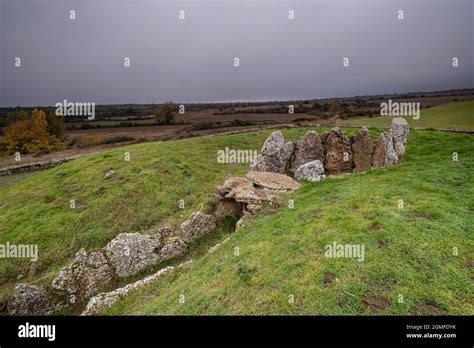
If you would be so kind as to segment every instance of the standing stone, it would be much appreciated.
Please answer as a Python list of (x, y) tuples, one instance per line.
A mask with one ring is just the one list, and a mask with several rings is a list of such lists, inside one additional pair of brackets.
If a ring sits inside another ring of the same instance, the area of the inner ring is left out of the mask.
[(299, 181), (306, 180), (312, 182), (318, 182), (325, 179), (324, 170), (323, 164), (318, 160), (313, 161), (302, 164), (296, 171), (295, 174), (295, 178)]
[(214, 216), (205, 214), (201, 211), (193, 212), (189, 219), (182, 223), (181, 228), (183, 238), (186, 242), (194, 239), (211, 232), (216, 229), (216, 219)]
[(285, 143), (283, 135), (280, 131), (275, 131), (266, 139), (261, 151), (257, 158), (254, 168), (258, 171), (280, 173), (284, 173), (289, 165), (288, 163), (294, 150), (294, 144), (290, 142)]
[(372, 169), (374, 169), (384, 167), (385, 163), (385, 151), (387, 144), (387, 134), (383, 132), (379, 136), (375, 143), (374, 149), (372, 155)]
[(354, 172), (363, 172), (367, 171), (371, 169), (372, 161), (372, 155), (374, 147), (373, 140), (370, 138), (368, 129), (365, 126), (358, 134), (354, 136), (352, 144), (352, 148), (354, 157)]
[(393, 134), (392, 129), (390, 129), (387, 134), (387, 140), (385, 150), (385, 158), (384, 165), (387, 166), (392, 166), (398, 163), (399, 159), (397, 154), (394, 148)]
[(93, 251), (88, 254), (84, 249), (80, 249), (75, 255), (74, 259), (70, 266), (63, 268), (52, 282), (52, 288), (61, 293), (68, 295), (68, 300), (70, 304), (74, 305), (77, 300), (82, 300), (90, 297), (98, 293), (107, 287), (111, 282), (113, 278), (113, 271), (102, 251)]
[(48, 315), (53, 308), (45, 290), (41, 287), (35, 285), (21, 284), (17, 284), (14, 290), (12, 300), (8, 302), (7, 309), (9, 315)]
[(330, 132), (327, 138), (325, 146), (326, 154), (325, 163), (325, 167), (328, 172), (332, 174), (335, 174), (347, 172), (352, 172), (353, 162), (353, 154), (350, 140), (345, 133), (341, 131), (338, 127), (334, 127)]
[(293, 155), (291, 161), (291, 171), (294, 172), (303, 164), (313, 161), (318, 160), (324, 163), (324, 149), (320, 138), (317, 132), (313, 131), (309, 131), (297, 141)]
[(404, 154), (408, 138), (409, 132), (409, 126), (407, 122), (404, 118), (398, 117), (392, 120), (391, 128), (393, 136), (393, 146), (396, 153), (398, 157)]

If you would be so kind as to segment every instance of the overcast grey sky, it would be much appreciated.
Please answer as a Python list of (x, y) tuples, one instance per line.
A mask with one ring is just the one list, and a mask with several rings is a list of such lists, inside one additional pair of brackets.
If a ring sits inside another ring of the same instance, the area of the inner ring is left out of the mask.
[[(473, 88), (474, 62), (473, 0), (420, 0), (398, 1), (386, 0), (277, 1), (265, 0), (190, 1), (114, 0), (0, 0), (0, 89), (0, 106), (52, 105), (61, 100), (103, 103), (155, 103), (164, 101), (187, 102), (302, 99), (462, 88)], [(452, 68), (452, 57), (459, 57), (459, 67)], [(288, 10), (295, 10), (295, 20), (288, 20)], [(76, 20), (69, 20), (70, 9), (76, 10)], [(397, 20), (398, 10), (404, 10), (404, 20)], [(130, 57), (131, 67), (124, 67), (124, 57)], [(179, 20), (178, 13), (183, 8), (186, 20)], [(15, 57), (21, 57), (21, 67), (15, 67)], [(349, 67), (343, 67), (343, 57), (349, 57)], [(234, 57), (240, 58), (240, 67), (234, 67)]]

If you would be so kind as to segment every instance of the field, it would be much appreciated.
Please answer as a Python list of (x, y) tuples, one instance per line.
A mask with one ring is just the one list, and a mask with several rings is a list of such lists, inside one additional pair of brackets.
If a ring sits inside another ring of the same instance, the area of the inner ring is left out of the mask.
[[(293, 210), (284, 205), (277, 211), (268, 211), (237, 232), (232, 234), (231, 226), (235, 221), (222, 221), (216, 233), (196, 242), (188, 256), (194, 260), (191, 268), (183, 269), (130, 297), (111, 309), (109, 314), (343, 314), (474, 314), (472, 268), (474, 244), (472, 227), (474, 146), (471, 135), (446, 133), (435, 131), (411, 131), (407, 153), (402, 165), (328, 180), (317, 184), (305, 184), (303, 190), (288, 196), (296, 202)], [(3, 260), (0, 264), (0, 293), (5, 298), (21, 275), (21, 281), (47, 285), (60, 268), (68, 263), (79, 248), (93, 249), (103, 246), (118, 233), (144, 231), (164, 223), (179, 223), (200, 207), (206, 209), (213, 205), (215, 187), (229, 175), (243, 175), (248, 169), (247, 165), (227, 165), (216, 162), (217, 150), (226, 148), (259, 149), (270, 131), (254, 133), (138, 144), (90, 154), (61, 166), (33, 174), (0, 187), (0, 241), (39, 245), (39, 259), (36, 264), (17, 260)], [(364, 262), (324, 257), (324, 245), (334, 242), (364, 244), (366, 251)], [(382, 311), (363, 304), (367, 296), (391, 303)], [(285, 138), (295, 140), (311, 128), (284, 129)], [(213, 254), (205, 254), (208, 248), (228, 236), (231, 240)], [(333, 273), (338, 279), (326, 285), (323, 281), (325, 271)], [(118, 174), (115, 180), (106, 180), (105, 175), (112, 168)], [(180, 198), (186, 202), (184, 211), (177, 208)], [(69, 209), (70, 199), (75, 199), (77, 209)], [(459, 153), (459, 162), (452, 161), (452, 152)], [(185, 304), (178, 303), (180, 293), (186, 296)], [(124, 152), (130, 152), (131, 161), (124, 161)], [(404, 200), (404, 209), (398, 209), (397, 201)], [(381, 130), (373, 128), (371, 135), (376, 137)], [(294, 296), (294, 304), (287, 301), (290, 295)], [(357, 129), (347, 129), (350, 135)], [(181, 259), (165, 264), (177, 264)]]
[[(463, 101), (465, 102), (451, 103), (432, 108), (421, 110), (421, 114), (419, 120), (414, 120), (413, 117), (404, 117), (410, 125), (410, 127), (429, 128), (460, 129), (458, 130), (473, 130), (474, 120), (474, 101)], [(340, 120), (337, 124), (356, 126), (385, 127), (389, 127), (393, 117), (389, 116), (353, 119), (345, 120)]]

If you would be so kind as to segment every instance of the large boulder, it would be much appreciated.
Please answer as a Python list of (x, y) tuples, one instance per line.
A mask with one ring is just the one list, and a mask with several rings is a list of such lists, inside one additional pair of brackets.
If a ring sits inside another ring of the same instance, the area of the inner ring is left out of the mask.
[(200, 211), (192, 213), (190, 218), (181, 224), (181, 232), (184, 240), (187, 242), (199, 237), (202, 235), (209, 233), (216, 229), (216, 219), (214, 216), (206, 214)]
[(408, 138), (409, 132), (409, 126), (407, 122), (404, 118), (398, 117), (392, 120), (391, 128), (392, 132), (393, 140), (393, 147), (398, 157), (404, 154)]
[(372, 155), (374, 148), (374, 141), (370, 138), (368, 129), (364, 127), (354, 136), (352, 144), (353, 155), (354, 165), (354, 172), (363, 172), (367, 171), (371, 169), (372, 161)]
[(270, 172), (263, 172), (249, 171), (246, 176), (248, 180), (258, 187), (274, 191), (295, 191), (301, 188), (301, 184), (297, 182), (297, 181), (286, 175), (279, 174)]
[(120, 277), (125, 277), (133, 275), (143, 270), (148, 267), (152, 266), (162, 260), (160, 253), (163, 241), (160, 234), (156, 234), (152, 235), (136, 233), (121, 233), (107, 244), (105, 248), (106, 254), (114, 268), (116, 273)]
[(325, 179), (324, 170), (323, 164), (318, 160), (308, 162), (299, 166), (295, 173), (295, 178), (299, 181), (305, 180), (312, 182), (318, 182)]
[(344, 173), (347, 172), (352, 172), (353, 164), (353, 155), (351, 143), (349, 139), (345, 133), (341, 131), (338, 127), (333, 128), (327, 137), (325, 144), (326, 155), (325, 160), (325, 167), (328, 172), (332, 174)]
[(52, 288), (61, 293), (68, 295), (69, 304), (74, 305), (78, 300), (81, 301), (98, 293), (109, 285), (113, 279), (113, 271), (102, 251), (93, 251), (88, 254), (84, 249), (80, 249), (75, 255), (73, 262), (67, 267), (63, 268), (52, 282)]
[(385, 148), (385, 158), (384, 165), (387, 166), (392, 166), (398, 163), (399, 159), (397, 153), (394, 148), (393, 132), (391, 128), (387, 134), (387, 140)]
[(45, 290), (41, 287), (35, 285), (21, 284), (17, 284), (13, 293), (12, 300), (8, 302), (7, 309), (9, 315), (29, 315), (33, 316), (50, 314), (53, 307)]
[(262, 148), (261, 153), (257, 157), (256, 164), (252, 167), (258, 171), (280, 173), (285, 173), (289, 165), (289, 161), (294, 150), (294, 144), (290, 142), (285, 143), (283, 135), (280, 131), (275, 131), (266, 139)]
[(387, 142), (388, 142), (387, 135), (386, 133), (381, 133), (376, 141), (375, 140), (372, 156), (372, 169), (374, 169), (384, 167), (385, 163), (386, 152)]
[(313, 131), (309, 131), (298, 140), (295, 146), (295, 150), (291, 159), (291, 164), (290, 168), (293, 173), (303, 164), (317, 160), (324, 162), (324, 150), (323, 145), (319, 136), (317, 132)]

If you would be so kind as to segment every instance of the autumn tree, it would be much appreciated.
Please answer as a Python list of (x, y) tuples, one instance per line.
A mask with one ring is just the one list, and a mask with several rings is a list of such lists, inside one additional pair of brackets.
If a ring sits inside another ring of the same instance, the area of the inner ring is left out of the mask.
[(174, 111), (176, 110), (176, 106), (173, 102), (168, 102), (164, 104), (161, 107), (155, 108), (154, 113), (155, 111), (155, 117), (158, 123), (169, 124), (173, 123), (174, 121)]
[(33, 109), (31, 118), (19, 120), (12, 123), (6, 128), (3, 143), (4, 148), (8, 154), (12, 154), (16, 152), (24, 153), (36, 153), (48, 151), (61, 148), (61, 141), (55, 136), (48, 133), (48, 125), (45, 113), (37, 109)]

